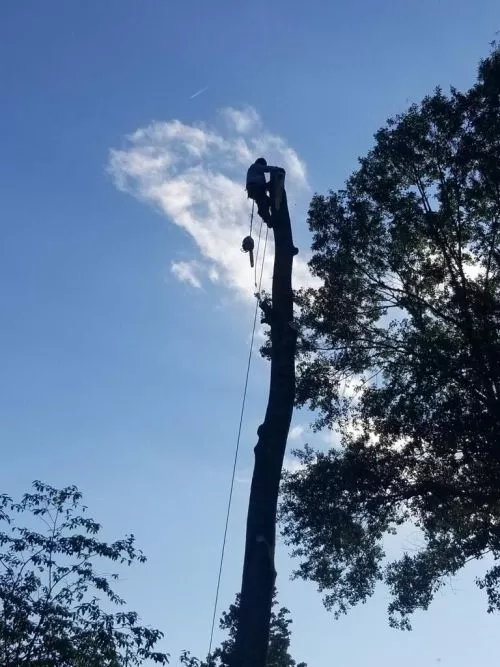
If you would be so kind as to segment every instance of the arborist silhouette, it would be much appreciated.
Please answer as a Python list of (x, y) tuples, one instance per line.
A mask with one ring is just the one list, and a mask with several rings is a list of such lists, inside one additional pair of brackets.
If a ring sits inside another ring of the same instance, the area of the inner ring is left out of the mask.
[(247, 172), (246, 187), (248, 197), (254, 200), (257, 206), (259, 216), (264, 220), (269, 227), (272, 227), (270, 209), (271, 203), (271, 199), (268, 194), (270, 185), (266, 180), (265, 174), (275, 172), (284, 172), (284, 168), (273, 166), (268, 166), (266, 160), (261, 157), (256, 160), (249, 168)]

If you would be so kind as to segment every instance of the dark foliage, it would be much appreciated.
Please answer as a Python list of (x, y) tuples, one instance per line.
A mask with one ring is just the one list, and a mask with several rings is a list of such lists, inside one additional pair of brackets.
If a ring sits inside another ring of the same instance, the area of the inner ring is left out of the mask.
[[(269, 650), (267, 667), (307, 667), (306, 663), (296, 663), (289, 653), (291, 634), (290, 627), (292, 623), (288, 610), (284, 607), (276, 610), (277, 604), (276, 591), (273, 598), (273, 604), (271, 616)], [(187, 651), (181, 657), (181, 663), (187, 667), (232, 667), (231, 658), (233, 654), (237, 629), (239, 602), (239, 596), (237, 596), (235, 604), (231, 605), (228, 611), (223, 613), (220, 623), (220, 628), (228, 632), (228, 637), (212, 654), (209, 664), (191, 656)]]
[[(163, 635), (160, 631), (138, 625), (137, 613), (121, 610), (112, 614), (111, 608), (125, 604), (111, 587), (111, 581), (117, 579), (117, 575), (103, 575), (96, 570), (96, 562), (109, 561), (122, 565), (145, 561), (143, 554), (135, 548), (133, 535), (110, 544), (98, 540), (100, 525), (85, 515), (86, 508), (81, 505), (81, 493), (73, 486), (58, 490), (40, 482), (34, 482), (34, 493), (25, 494), (19, 503), (4, 495), (0, 496), (0, 580), (0, 664), (6, 667), (116, 667), (141, 664), (148, 659), (160, 664), (168, 663), (168, 656), (153, 649)], [(22, 518), (26, 527), (16, 525), (17, 518)]]
[[(338, 428), (342, 444), (326, 454), (301, 453), (304, 469), (285, 477), (281, 513), (284, 536), (301, 562), (297, 574), (318, 584), (327, 606), (340, 613), (371, 595), (378, 580), (385, 580), (393, 597), (388, 610), (392, 625), (409, 628), (408, 616), (418, 608), (426, 609), (440, 585), (472, 559), (500, 559), (500, 51), (496, 46), (480, 65), (476, 84), (464, 94), (454, 89), (447, 96), (439, 89), (377, 132), (374, 147), (341, 191), (312, 198), (308, 221), (314, 237), (311, 271), (322, 280), (321, 288), (300, 293), (302, 335), (297, 401), (317, 411), (316, 427)], [(384, 557), (384, 538), (409, 521), (422, 533), (422, 548), (388, 564)], [(487, 592), (489, 611), (500, 609), (500, 564), (494, 564), (477, 584)]]

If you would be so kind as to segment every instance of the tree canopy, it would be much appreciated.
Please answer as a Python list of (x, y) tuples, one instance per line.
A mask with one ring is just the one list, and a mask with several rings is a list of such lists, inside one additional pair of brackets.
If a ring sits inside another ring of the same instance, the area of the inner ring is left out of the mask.
[[(321, 287), (298, 293), (302, 336), (298, 373), (298, 403), (316, 410), (316, 426), (338, 429), (340, 445), (323, 454), (307, 449), (299, 454), (304, 467), (284, 478), (281, 511), (283, 535), (300, 561), (296, 576), (316, 582), (328, 607), (340, 614), (369, 597), (380, 579), (390, 588), (389, 619), (393, 625), (409, 629), (409, 615), (418, 608), (426, 609), (447, 577), (458, 572), (468, 561), (489, 555), (490, 563), (477, 584), (486, 591), (489, 611), (500, 609), (500, 235), (500, 52), (494, 44), (491, 54), (480, 63), (476, 83), (466, 92), (437, 90), (392, 120), (375, 135), (375, 145), (340, 191), (314, 196), (309, 209), (309, 225), (313, 235), (312, 273), (321, 280)], [(409, 521), (422, 535), (421, 549), (388, 562), (384, 552), (385, 539)]]
[[(284, 607), (277, 609), (278, 605), (275, 589), (271, 614), (269, 649), (267, 667), (307, 667), (306, 663), (297, 663), (291, 656), (289, 652), (291, 637), (291, 631), (290, 627), (292, 623), (289, 610)], [(219, 627), (228, 633), (227, 639), (222, 642), (220, 647), (216, 648), (211, 654), (210, 665), (193, 657), (186, 650), (181, 657), (181, 663), (187, 667), (233, 667), (232, 659), (234, 650), (237, 629), (239, 606), (239, 594), (234, 604), (230, 606), (228, 611), (223, 613), (220, 622)]]
[[(86, 515), (86, 509), (81, 503), (81, 494), (74, 485), (60, 490), (36, 481), (33, 493), (26, 493), (18, 503), (5, 495), (0, 495), (0, 663), (5, 667), (116, 667), (142, 664), (146, 660), (167, 665), (168, 655), (154, 650), (162, 635), (161, 631), (140, 625), (137, 613), (121, 609), (113, 613), (114, 606), (122, 607), (125, 603), (113, 589), (110, 582), (117, 579), (117, 574), (103, 574), (97, 570), (98, 563), (108, 561), (127, 566), (135, 562), (145, 562), (145, 556), (136, 548), (133, 534), (110, 544), (99, 540), (100, 525)], [(26, 525), (16, 525), (19, 517)]]

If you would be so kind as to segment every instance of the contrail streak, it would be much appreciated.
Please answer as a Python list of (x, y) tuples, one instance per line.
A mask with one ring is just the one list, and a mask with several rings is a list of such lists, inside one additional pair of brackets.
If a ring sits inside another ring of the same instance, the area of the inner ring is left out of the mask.
[(209, 86), (206, 86), (202, 88), (189, 97), (189, 99), (193, 99), (197, 97), (202, 94), (208, 90)]

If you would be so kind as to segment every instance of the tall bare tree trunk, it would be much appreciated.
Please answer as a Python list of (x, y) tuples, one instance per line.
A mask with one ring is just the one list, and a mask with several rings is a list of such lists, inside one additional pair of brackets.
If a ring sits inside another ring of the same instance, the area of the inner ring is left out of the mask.
[(263, 309), (271, 330), (271, 373), (269, 397), (264, 421), (258, 430), (258, 442), (255, 448), (255, 463), (250, 493), (239, 617), (234, 656), (233, 667), (266, 667), (272, 598), (276, 575), (274, 560), (277, 502), (283, 462), (295, 398), (295, 358), (297, 334), (293, 326), (292, 260), (297, 251), (294, 247), (286, 194), (284, 188), (278, 209), (275, 199), (279, 176), (273, 174), (271, 196), (273, 202), (271, 211), (275, 243), (274, 271), (272, 286), (272, 307)]

